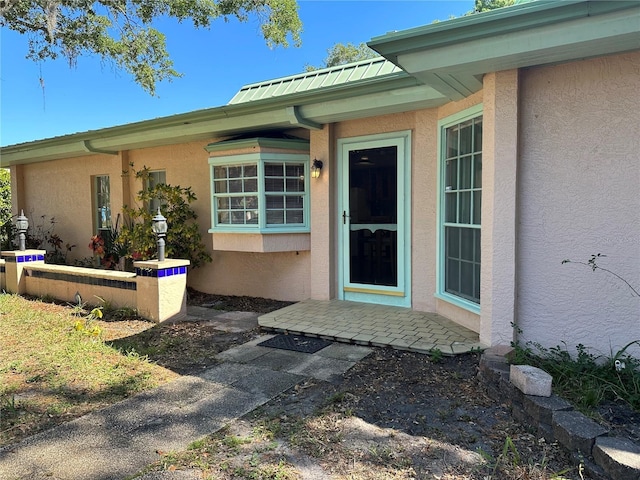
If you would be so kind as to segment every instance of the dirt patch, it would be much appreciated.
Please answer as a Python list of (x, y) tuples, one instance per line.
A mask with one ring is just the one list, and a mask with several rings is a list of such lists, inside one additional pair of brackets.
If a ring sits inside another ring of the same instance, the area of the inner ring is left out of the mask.
[[(477, 375), (479, 357), (473, 354), (443, 358), (435, 363), (424, 355), (387, 349), (374, 349), (373, 353), (350, 370), (336, 384), (310, 384), (303, 388), (287, 392), (267, 405), (261, 412), (262, 418), (283, 418), (307, 423), (306, 432), (319, 428), (340, 431), (340, 440), (331, 454), (321, 456), (320, 463), (325, 471), (346, 476), (351, 468), (352, 455), (371, 456), (374, 449), (378, 456), (390, 456), (391, 465), (398, 463), (418, 478), (447, 475), (451, 478), (484, 478), (496, 465), (507, 444), (512, 441), (513, 449), (506, 452), (520, 456), (520, 464), (540, 465), (543, 460), (546, 464), (540, 471), (558, 472), (570, 466), (569, 458), (558, 445), (549, 445), (513, 419), (505, 405), (497, 404), (488, 397)], [(502, 467), (516, 468), (512, 459), (504, 458)], [(334, 418), (334, 427), (320, 426), (330, 418)], [(313, 453), (313, 449), (305, 448), (305, 453)]]
[(231, 311), (240, 311), (253, 312), (262, 314), (277, 310), (292, 304), (296, 302), (281, 301), (277, 300), (246, 296), (231, 296), (208, 294), (189, 288), (187, 290), (187, 300), (190, 305), (202, 306), (216, 310)]
[(371, 354), (334, 382), (308, 381), (289, 390), (243, 418), (233, 421), (223, 430), (196, 444), (186, 452), (168, 455), (150, 469), (157, 470), (191, 469), (195, 475), (222, 480), (244, 478), (326, 479), (475, 479), (550, 479), (556, 473), (562, 472), (562, 478), (579, 480), (591, 478), (580, 473), (560, 446), (546, 442), (514, 420), (505, 405), (498, 404), (489, 398), (477, 376), (479, 357), (473, 354), (443, 358), (436, 362), (424, 355), (374, 347)]
[[(235, 333), (222, 332), (205, 320), (173, 323), (151, 324), (135, 319), (121, 319), (115, 322), (104, 321), (101, 325), (104, 331), (103, 338), (120, 350), (126, 352), (134, 351), (138, 354), (147, 356), (151, 361), (182, 375), (191, 374), (218, 364), (216, 357), (220, 352), (244, 343), (256, 337), (259, 332), (257, 328), (251, 331)], [(226, 311), (239, 311), (261, 313), (267, 313), (293, 304), (289, 302), (246, 296), (230, 296), (207, 294), (188, 288), (188, 305), (210, 308), (214, 316)]]
[[(436, 359), (419, 354), (375, 347), (370, 355), (332, 383), (310, 381), (296, 386), (245, 417), (232, 422), (223, 430), (196, 444), (187, 452), (169, 454), (148, 470), (187, 470), (221, 480), (237, 478), (326, 479), (388, 479), (439, 478), (444, 480), (483, 479), (589, 479), (588, 474), (579, 472), (563, 448), (549, 444), (529, 429), (514, 421), (507, 407), (490, 399), (477, 375), (479, 356), (474, 354)], [(206, 321), (157, 325), (134, 318), (99, 321), (103, 339), (124, 352), (134, 352), (180, 374), (189, 374), (216, 365), (216, 354), (253, 338), (260, 332), (225, 333), (214, 328)], [(256, 298), (209, 295), (189, 291), (189, 304), (221, 311), (251, 311), (264, 313), (284, 307), (291, 303)], [(637, 439), (640, 414), (617, 404), (608, 404), (599, 409), (601, 421), (630, 438)], [(71, 418), (62, 416), (48, 419), (45, 428)]]

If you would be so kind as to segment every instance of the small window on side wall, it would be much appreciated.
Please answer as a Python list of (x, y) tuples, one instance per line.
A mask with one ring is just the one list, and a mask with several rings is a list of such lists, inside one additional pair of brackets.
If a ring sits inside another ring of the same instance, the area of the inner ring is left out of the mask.
[(110, 230), (112, 225), (111, 220), (110, 189), (110, 180), (108, 175), (98, 175), (93, 177), (93, 193), (94, 219), (95, 227), (98, 232), (102, 230)]
[[(166, 184), (166, 170), (150, 170), (146, 178), (144, 187), (146, 191), (147, 190), (154, 188), (159, 185)], [(148, 208), (149, 212), (153, 213), (157, 212), (158, 208), (162, 208), (166, 202), (158, 198), (152, 198), (149, 202)]]

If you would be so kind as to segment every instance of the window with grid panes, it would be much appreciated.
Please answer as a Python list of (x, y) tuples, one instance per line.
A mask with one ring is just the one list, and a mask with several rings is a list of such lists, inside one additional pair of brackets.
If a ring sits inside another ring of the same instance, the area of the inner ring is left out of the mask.
[(443, 259), (442, 272), (443, 276), (441, 288), (446, 293), (476, 304), (480, 304), (481, 238), (482, 147), (482, 115), (444, 127), (442, 132), (443, 154), (442, 204), (441, 223), (443, 248), (441, 252)]
[(261, 154), (256, 162), (224, 163), (232, 157), (214, 159), (212, 163), (213, 201), (213, 229), (221, 231), (289, 231), (308, 230), (308, 156), (283, 154), (276, 158), (264, 159), (278, 154)]

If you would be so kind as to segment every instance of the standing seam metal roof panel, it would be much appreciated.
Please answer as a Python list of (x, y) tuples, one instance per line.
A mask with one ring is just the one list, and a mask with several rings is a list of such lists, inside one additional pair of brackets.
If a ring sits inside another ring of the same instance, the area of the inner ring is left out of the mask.
[(326, 88), (401, 72), (403, 70), (382, 57), (376, 58), (304, 73), (243, 86), (228, 103), (235, 104), (276, 97)]

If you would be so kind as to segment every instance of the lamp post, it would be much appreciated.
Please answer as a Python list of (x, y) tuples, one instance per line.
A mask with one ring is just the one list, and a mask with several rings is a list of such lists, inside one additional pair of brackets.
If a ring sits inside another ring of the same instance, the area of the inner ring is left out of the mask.
[(158, 207), (158, 211), (156, 215), (152, 218), (152, 231), (156, 234), (157, 238), (157, 251), (158, 261), (161, 262), (165, 260), (165, 239), (168, 228), (166, 218), (162, 215), (160, 211), (160, 207)]
[(29, 226), (29, 222), (27, 217), (24, 214), (22, 209), (21, 215), (17, 217), (16, 222), (16, 227), (18, 232), (19, 246), (19, 251), (25, 251), (26, 247), (25, 245), (26, 237), (26, 232)]

